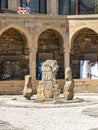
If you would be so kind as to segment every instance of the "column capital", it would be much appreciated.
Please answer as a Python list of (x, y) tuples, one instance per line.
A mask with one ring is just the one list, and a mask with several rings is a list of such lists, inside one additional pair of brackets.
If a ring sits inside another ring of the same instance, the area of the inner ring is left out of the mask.
[(62, 51), (65, 53), (70, 53), (71, 51), (71, 49), (68, 49), (66, 48)]

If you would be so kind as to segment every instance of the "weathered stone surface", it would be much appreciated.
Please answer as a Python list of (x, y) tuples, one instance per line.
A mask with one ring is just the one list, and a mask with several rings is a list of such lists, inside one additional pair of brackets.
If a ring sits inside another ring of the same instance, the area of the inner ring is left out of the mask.
[[(24, 43), (24, 39), (16, 29), (9, 29), (7, 30), (1, 35), (0, 40), (0, 69), (2, 69), (2, 71), (0, 71), (0, 79), (3, 80), (9, 80), (24, 79), (25, 75), (28, 75), (29, 68), (28, 67), (29, 59), (28, 59), (24, 57), (28, 57), (28, 53), (25, 52), (26, 49)], [(28, 51), (28, 48), (27, 49)]]
[[(64, 63), (63, 58), (64, 60), (64, 55), (62, 54), (61, 53), (60, 49), (62, 49), (62, 43), (61, 45), (62, 39), (58, 33), (53, 31), (52, 29), (49, 29), (47, 30), (40, 35), (38, 43), (38, 51), (39, 49), (38, 54), (37, 60), (40, 61), (42, 59), (46, 60), (49, 59), (53, 59), (57, 60), (59, 66), (58, 73), (58, 77), (60, 78), (64, 78), (64, 70), (61, 68), (64, 67)], [(59, 65), (62, 64), (62, 66)]]
[(58, 84), (56, 84), (52, 87), (54, 87), (53, 96), (53, 97), (55, 101), (58, 100), (59, 100), (60, 96), (60, 90)]
[(45, 100), (44, 87), (42, 86), (43, 82), (39, 82), (39, 84), (37, 90), (37, 100)]
[(73, 81), (71, 69), (70, 67), (67, 67), (65, 73), (65, 78), (66, 82), (64, 86), (64, 92), (63, 90), (64, 96), (65, 98), (69, 100), (72, 100), (74, 96), (74, 90), (73, 92), (74, 86), (74, 79)]
[(71, 53), (71, 67), (73, 71), (73, 78), (80, 78), (80, 61), (83, 60), (90, 60), (97, 61), (98, 51), (97, 53), (98, 48), (98, 44), (97, 46), (98, 40), (98, 36), (96, 32), (88, 28), (86, 28), (81, 30), (80, 30), (74, 38), (73, 43), (73, 45)]
[[(31, 62), (30, 75), (32, 72), (33, 78), (36, 82), (39, 82), (35, 80), (36, 78), (36, 60), (39, 61), (36, 58), (36, 53), (34, 53), (34, 50), (37, 52), (46, 54), (49, 53), (53, 54), (53, 58), (57, 60), (56, 57), (59, 58), (58, 55), (62, 56), (58, 62), (59, 68), (58, 72), (60, 75), (60, 79), (64, 79), (63, 71), (64, 73), (64, 61), (65, 63), (65, 67), (67, 66), (71, 63), (72, 71), (75, 78), (79, 77), (79, 63), (80, 59), (84, 59), (83, 58), (87, 53), (91, 51), (92, 54), (95, 53), (98, 55), (97, 46), (98, 37), (97, 35), (98, 31), (97, 26), (98, 28), (98, 15), (75, 15), (66, 17), (64, 16), (58, 16), (60, 15), (55, 16), (35, 14), (22, 16), (15, 14), (7, 14), (1, 13), (0, 16), (0, 38), (0, 51), (0, 78), (2, 74), (2, 61), (8, 61), (10, 58), (10, 61), (14, 60), (21, 62), (21, 65), (23, 65), (23, 58), (21, 61), (21, 56), (24, 55), (25, 57), (25, 53), (21, 54), (21, 52), (28, 46), (30, 45), (35, 48), (32, 52), (33, 53), (31, 59), (28, 60), (27, 64), (27, 66), (29, 61)], [(76, 79), (76, 85), (75, 90), (78, 92), (98, 92), (98, 81), (93, 80), (89, 81), (87, 80), (83, 81), (78, 79), (77, 81)], [(9, 85), (11, 81), (7, 81), (5, 85), (5, 82), (0, 82), (0, 92), (4, 94), (8, 93), (11, 94), (15, 93), (19, 94), (20, 93), (22, 88), (20, 87), (23, 85), (18, 86), (16, 81), (13, 84), (13, 88), (11, 88), (9, 92)], [(62, 55), (61, 55), (60, 50), (62, 45), (66, 51), (62, 51)], [(58, 45), (57, 49), (56, 46), (52, 48), (52, 45)], [(33, 25), (27, 27), (25, 23), (28, 23), (28, 25)], [(76, 59), (78, 63), (72, 63)], [(87, 51), (85, 48), (85, 53), (83, 47), (87, 47)], [(13, 55), (13, 53), (17, 54), (18, 55)], [(39, 59), (43, 58), (44, 57), (39, 57)], [(62, 83), (60, 80), (57, 82)], [(89, 50), (89, 44), (91, 45)], [(29, 70), (29, 66), (28, 68), (24, 68)], [(65, 25), (63, 26), (61, 28), (61, 25)], [(44, 48), (45, 46), (46, 44), (46, 49)], [(18, 7), (20, 3), (21, 2), (19, 2)], [(71, 54), (70, 56), (70, 52), (71, 50)], [(46, 55), (43, 56), (46, 57)], [(58, 37), (61, 36), (60, 38)], [(51, 55), (50, 58), (52, 57)], [(61, 63), (61, 68), (60, 66)], [(28, 74), (27, 72), (26, 75)]]
[(25, 84), (23, 92), (23, 96), (27, 99), (30, 99), (33, 94), (33, 92), (31, 80), (31, 76), (30, 75), (26, 75), (25, 78)]
[(56, 77), (56, 72), (58, 71), (58, 67), (57, 62), (56, 60), (47, 60), (43, 63), (42, 68), (42, 80), (46, 81), (45, 80), (47, 79), (49, 81), (55, 81)]
[(48, 99), (53, 97), (53, 86), (52, 81), (43, 81), (44, 91), (45, 95), (45, 99), (46, 97)]
[(56, 82), (56, 73), (58, 69), (57, 61), (55, 60), (47, 60), (42, 66), (42, 81), (39, 82), (37, 90), (37, 99), (41, 99), (40, 100), (52, 98), (54, 97), (54, 99), (59, 99), (60, 89), (59, 91), (58, 84)]
[(10, 123), (6, 121), (0, 120), (0, 130), (26, 130), (22, 128), (17, 128), (10, 124)]
[[(74, 96), (74, 92), (67, 92), (68, 90), (66, 89), (64, 89), (64, 97), (68, 100), (72, 100)], [(65, 91), (66, 91), (66, 92), (65, 92)]]

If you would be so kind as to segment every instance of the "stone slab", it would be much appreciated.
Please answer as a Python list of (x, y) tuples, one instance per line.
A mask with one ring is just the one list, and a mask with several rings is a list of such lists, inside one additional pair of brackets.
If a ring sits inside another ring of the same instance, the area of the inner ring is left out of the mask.
[(94, 118), (98, 118), (98, 108), (88, 108), (82, 111), (82, 113), (86, 115), (94, 117)]

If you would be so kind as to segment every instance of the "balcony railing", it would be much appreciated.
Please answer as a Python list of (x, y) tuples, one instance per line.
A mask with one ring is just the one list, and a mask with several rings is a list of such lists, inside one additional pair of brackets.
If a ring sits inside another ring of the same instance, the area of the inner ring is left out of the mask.
[[(60, 7), (62, 9), (61, 12), (58, 13), (61, 15), (68, 15), (83, 14), (98, 14), (98, 0), (95, 0), (91, 1), (91, 4), (90, 2), (81, 0), (77, 0), (77, 3), (76, 0), (72, 0), (72, 3), (68, 2), (70, 1), (68, 0), (67, 5), (62, 4), (62, 1), (60, 6), (59, 4), (59, 9), (57, 10), (60, 10)], [(2, 9), (1, 7), (0, 12), (0, 13), (4, 13), (17, 14), (17, 11), (8, 9), (4, 8), (6, 9)], [(30, 14), (37, 13), (37, 14), (40, 12), (34, 12), (33, 13), (32, 8)], [(89, 4), (86, 3), (88, 2)]]

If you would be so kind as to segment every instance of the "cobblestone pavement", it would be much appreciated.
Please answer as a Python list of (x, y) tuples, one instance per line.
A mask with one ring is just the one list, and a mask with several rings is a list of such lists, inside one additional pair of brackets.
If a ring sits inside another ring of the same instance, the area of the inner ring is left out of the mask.
[(22, 129), (16, 128), (13, 126), (8, 122), (0, 120), (0, 130), (24, 130)]
[(34, 104), (30, 101), (26, 101), (21, 95), (15, 95), (13, 96), (9, 95), (0, 96), (0, 130), (98, 130), (98, 94), (77, 94), (76, 93), (75, 98), (83, 99), (85, 101), (77, 103), (61, 104), (46, 104), (47, 107), (46, 108), (44, 103), (44, 105), (40, 104)]

